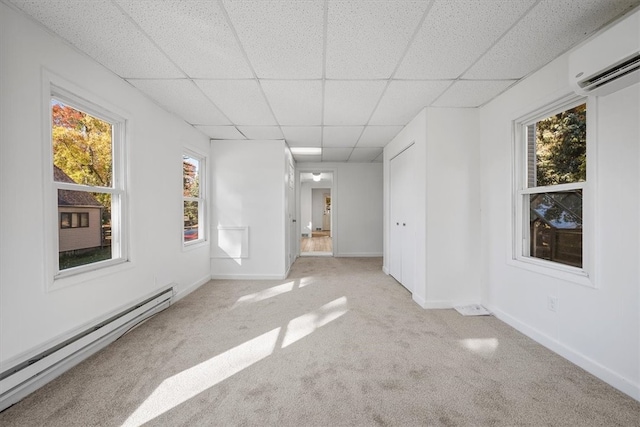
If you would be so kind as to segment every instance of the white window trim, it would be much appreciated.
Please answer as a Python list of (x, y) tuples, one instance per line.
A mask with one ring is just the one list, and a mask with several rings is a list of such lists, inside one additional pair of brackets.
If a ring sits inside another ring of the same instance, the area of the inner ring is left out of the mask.
[[(595, 270), (593, 262), (595, 247), (595, 218), (593, 204), (595, 193), (593, 184), (596, 180), (596, 148), (597, 98), (593, 97), (585, 98), (572, 94), (540, 105), (531, 112), (513, 120), (512, 133), (512, 161), (511, 246), (508, 264), (519, 268), (593, 288), (595, 288)], [(532, 188), (525, 187), (527, 182), (525, 127), (542, 119), (587, 102), (587, 180), (583, 182)], [(582, 188), (583, 192), (583, 264), (580, 268), (527, 256), (524, 246), (527, 241), (525, 234), (525, 222), (528, 209), (525, 205), (525, 195), (549, 191), (562, 191)]]
[[(191, 148), (184, 147), (181, 155), (190, 157), (199, 161), (199, 189), (200, 197), (185, 197), (183, 194), (181, 205), (184, 206), (184, 201), (198, 201), (200, 208), (198, 213), (199, 237), (197, 240), (187, 241), (184, 240), (184, 224), (180, 227), (181, 238), (183, 250), (188, 250), (205, 245), (208, 241), (208, 215), (207, 196), (208, 187), (207, 182), (208, 178), (207, 171), (207, 156)], [(184, 212), (182, 206), (181, 218), (183, 218)], [(181, 158), (181, 172), (182, 170), (182, 156)], [(181, 179), (184, 177), (181, 174)]]
[[(46, 70), (43, 70), (42, 100), (43, 110), (42, 118), (43, 140), (44, 207), (45, 213), (43, 225), (45, 238), (45, 255), (46, 265), (44, 269), (46, 288), (50, 291), (85, 282), (89, 280), (130, 268), (128, 220), (126, 180), (126, 131), (127, 121), (124, 114), (115, 107), (84, 89)], [(52, 98), (58, 99), (73, 107), (114, 124), (112, 136), (113, 140), (112, 158), (115, 163), (112, 178), (114, 187), (95, 187), (83, 185), (57, 182), (53, 180), (53, 151), (51, 147), (52, 136), (51, 103)], [(112, 247), (116, 248), (112, 259), (60, 271), (58, 263), (59, 237), (58, 198), (57, 189), (97, 191), (119, 196), (113, 199), (112, 226), (112, 242)]]

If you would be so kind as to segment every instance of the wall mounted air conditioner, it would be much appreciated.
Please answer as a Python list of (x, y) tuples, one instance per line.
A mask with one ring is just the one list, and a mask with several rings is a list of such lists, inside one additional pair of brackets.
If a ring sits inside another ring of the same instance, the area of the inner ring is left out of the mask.
[(570, 82), (575, 92), (581, 95), (593, 95), (600, 96), (610, 94), (630, 85), (640, 82), (640, 9), (639, 9), (577, 48), (569, 54), (569, 74)]

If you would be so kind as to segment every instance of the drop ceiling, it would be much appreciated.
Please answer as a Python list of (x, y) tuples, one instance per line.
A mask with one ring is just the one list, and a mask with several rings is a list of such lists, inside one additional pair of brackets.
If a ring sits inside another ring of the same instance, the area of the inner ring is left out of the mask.
[(298, 161), (380, 162), (383, 148), (424, 106), (474, 108), (485, 104), (518, 81), (554, 59), (608, 23), (640, 4), (640, 0), (516, 0), (354, 1), (185, 0), (149, 1), (137, 0), (1, 0), (14, 5), (134, 86), (155, 102), (213, 139), (285, 139), (289, 145), (323, 147), (322, 156), (297, 156)]

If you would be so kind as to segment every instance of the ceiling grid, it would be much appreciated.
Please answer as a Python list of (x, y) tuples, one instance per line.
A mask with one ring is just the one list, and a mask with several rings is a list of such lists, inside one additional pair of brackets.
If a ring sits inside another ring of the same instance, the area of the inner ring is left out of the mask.
[(175, 114), (212, 139), (264, 140), (284, 138), (291, 147), (308, 146), (322, 147), (322, 156), (295, 156), (297, 161), (381, 162), (383, 147), (423, 108), (478, 108), (639, 4), (640, 0), (383, 0), (372, 2), (357, 0), (296, 1), (292, 0), (215, 0), (166, 0), (158, 3), (141, 0), (66, 0), (62, 9), (59, 0), (0, 0), (17, 8), (125, 80), (163, 108)]

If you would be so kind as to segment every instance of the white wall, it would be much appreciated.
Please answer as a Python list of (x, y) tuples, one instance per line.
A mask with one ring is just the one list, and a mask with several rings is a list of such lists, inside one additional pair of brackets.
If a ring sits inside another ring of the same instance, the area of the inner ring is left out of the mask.
[(415, 259), (413, 277), (413, 299), (424, 308), (449, 308), (456, 305), (478, 302), (480, 298), (479, 221), (478, 142), (478, 111), (474, 109), (428, 108), (420, 112), (385, 148), (384, 155), (385, 175), (384, 179), (385, 197), (385, 272), (388, 272), (389, 260), (389, 162), (411, 144), (416, 168), (414, 172), (415, 185), (411, 190), (415, 199)]
[[(300, 183), (300, 220), (301, 234), (308, 234), (311, 238), (311, 232), (315, 229), (316, 225), (313, 224), (313, 203), (312, 196), (314, 189), (318, 189), (320, 188), (325, 189), (325, 192), (330, 191), (331, 182), (323, 181), (316, 182), (312, 181), (307, 181)], [(322, 227), (322, 220), (320, 217), (320, 225), (316, 226)]]
[(330, 194), (330, 189), (324, 188), (316, 188), (312, 190), (312, 222), (313, 230), (316, 230), (318, 228), (323, 229), (324, 198), (324, 194)]
[(383, 190), (382, 185), (383, 169), (381, 163), (301, 163), (297, 165), (298, 171), (332, 171), (334, 180), (332, 196), (332, 231), (334, 256), (338, 257), (375, 256), (381, 256), (383, 249), (383, 233), (382, 210)]
[[(588, 267), (591, 271), (591, 287), (523, 268), (512, 261), (511, 200), (512, 164), (512, 120), (571, 92), (568, 82), (568, 63), (566, 54), (517, 85), (481, 109), (481, 185), (483, 277), (483, 301), (498, 317), (635, 398), (640, 400), (640, 277), (638, 266), (640, 255), (638, 243), (639, 230), (640, 154), (639, 146), (640, 134), (640, 88), (638, 84), (607, 96), (594, 99), (589, 108), (592, 114), (587, 125), (594, 139), (589, 140), (587, 191), (593, 200), (593, 211), (584, 211), (593, 221), (595, 232), (590, 238), (594, 256)], [(560, 308), (555, 313), (547, 309), (547, 296), (557, 296)]]
[[(45, 344), (68, 336), (80, 328), (161, 288), (171, 282), (176, 282), (178, 292), (184, 293), (209, 279), (209, 244), (182, 249), (182, 151), (184, 146), (208, 154), (208, 139), (182, 121), (160, 109), (128, 84), (10, 8), (0, 3), (0, 184), (0, 363), (3, 367), (41, 350)], [(44, 200), (51, 195), (45, 185), (45, 153), (51, 148), (44, 125), (48, 109), (44, 101), (49, 89), (42, 84), (44, 73), (51, 73), (93, 99), (124, 114), (127, 120), (128, 214), (130, 229), (130, 263), (96, 273), (76, 277), (65, 286), (51, 290), (52, 273), (46, 270), (46, 258), (57, 254), (45, 254), (45, 236), (54, 230), (45, 230), (46, 216)]]
[[(287, 167), (286, 154), (287, 150), (284, 141), (241, 141), (211, 140), (211, 161), (214, 173), (211, 184), (212, 190), (212, 253), (211, 268), (212, 276), (218, 278), (266, 278), (271, 279), (282, 278), (286, 276), (285, 233), (286, 204), (285, 196)], [(248, 227), (248, 250), (246, 259), (217, 258), (224, 255), (219, 249), (217, 227)]]

